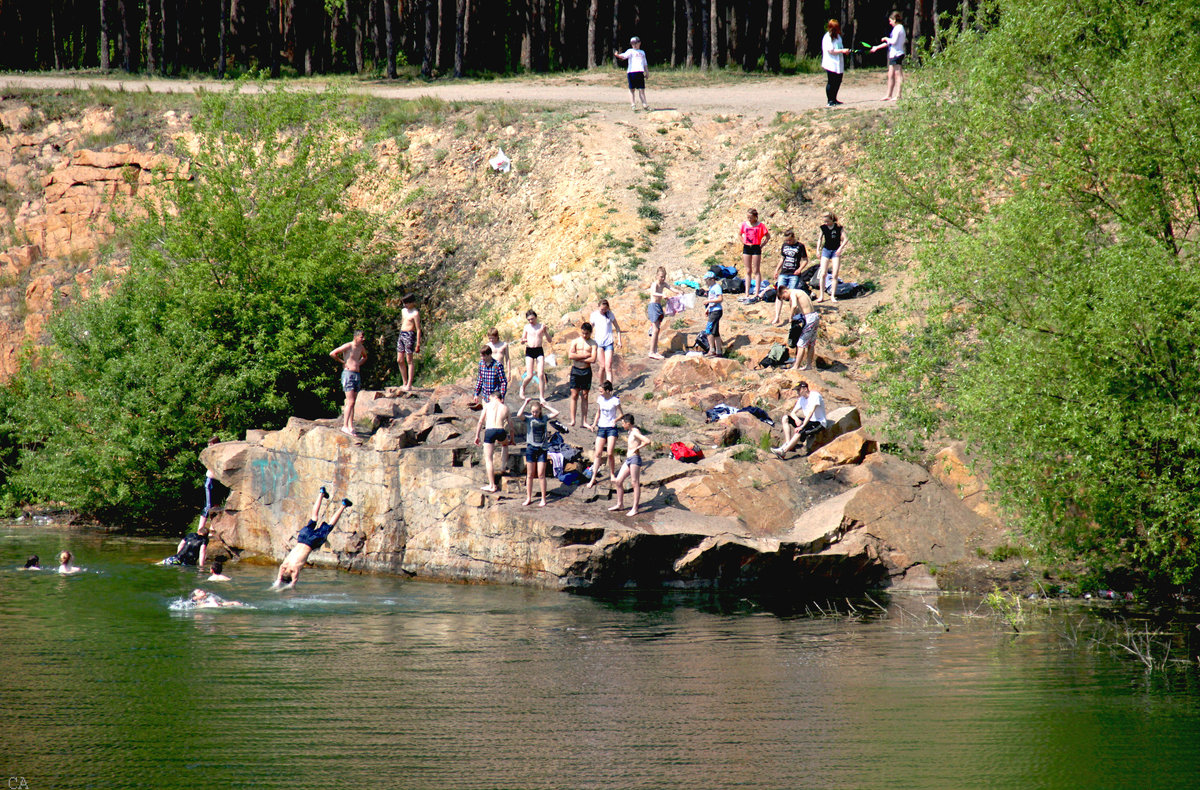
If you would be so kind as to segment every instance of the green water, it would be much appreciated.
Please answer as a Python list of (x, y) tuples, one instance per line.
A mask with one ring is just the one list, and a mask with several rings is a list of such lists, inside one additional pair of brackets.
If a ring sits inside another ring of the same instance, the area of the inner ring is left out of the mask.
[[(273, 568), (232, 565), (233, 583), (202, 585), (257, 608), (173, 612), (169, 605), (199, 584), (196, 571), (150, 565), (173, 550), (173, 543), (43, 529), (0, 528), (0, 780), (29, 787), (528, 788), (1183, 788), (1200, 786), (1200, 693), (1187, 672), (1153, 676), (1108, 652), (1071, 650), (1050, 632), (1013, 638), (983, 619), (958, 616), (959, 598), (930, 599), (953, 624), (949, 633), (895, 609), (885, 618), (835, 618), (770, 615), (749, 602), (692, 596), (625, 598), (613, 601), (506, 587), (446, 585), (309, 570), (295, 592), (267, 591)], [(88, 572), (72, 577), (15, 571), (32, 552), (46, 559), (69, 547)], [(893, 602), (913, 614), (923, 609), (920, 598)]]

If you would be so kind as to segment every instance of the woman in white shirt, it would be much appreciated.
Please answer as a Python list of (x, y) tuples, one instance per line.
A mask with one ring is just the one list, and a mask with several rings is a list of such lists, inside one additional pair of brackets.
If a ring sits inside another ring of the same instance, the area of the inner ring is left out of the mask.
[(822, 67), (827, 73), (827, 84), (826, 88), (827, 106), (832, 107), (842, 104), (837, 98), (844, 72), (844, 56), (850, 53), (849, 49), (843, 47), (840, 24), (836, 19), (830, 19), (827, 23), (827, 32), (822, 39)]
[(649, 110), (645, 94), (645, 76), (648, 70), (647, 58), (645, 52), (640, 49), (640, 38), (634, 36), (630, 41), (630, 48), (623, 53), (614, 51), (614, 57), (627, 62), (627, 80), (631, 98), (631, 111), (637, 109), (635, 92), (640, 94), (641, 103), (644, 110)]
[(871, 48), (872, 53), (887, 46), (888, 51), (887, 94), (883, 101), (891, 101), (900, 99), (903, 77), (903, 62), (906, 50), (906, 31), (901, 23), (902, 15), (898, 12), (893, 12), (889, 17), (889, 23), (892, 29), (889, 35), (881, 38), (881, 43)]

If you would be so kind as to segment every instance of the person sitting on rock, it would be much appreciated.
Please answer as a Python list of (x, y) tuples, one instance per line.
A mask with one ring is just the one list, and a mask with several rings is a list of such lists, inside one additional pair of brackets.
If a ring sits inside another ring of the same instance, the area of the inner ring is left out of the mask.
[(625, 414), (621, 418), (628, 433), (627, 456), (625, 461), (614, 480), (617, 496), (616, 504), (608, 509), (611, 511), (618, 511), (624, 508), (624, 480), (630, 478), (633, 495), (632, 507), (625, 515), (634, 516), (638, 515), (641, 493), (641, 484), (640, 479), (643, 462), (640, 451), (651, 444), (650, 440), (636, 428), (633, 415)]
[(500, 391), (493, 389), (480, 415), (474, 438), (475, 445), (480, 445), (482, 432), (483, 453), (488, 484), (481, 489), (486, 492), (495, 494), (499, 491), (496, 481), (494, 462), (494, 450), (497, 443), (501, 444), (501, 470), (507, 467), (508, 449), (511, 444), (512, 429), (510, 410), (503, 401)]
[(329, 495), (325, 487), (321, 487), (317, 497), (308, 523), (298, 532), (296, 544), (281, 564), (272, 589), (291, 588), (295, 586), (300, 572), (304, 567), (310, 554), (324, 545), (330, 533), (336, 526), (345, 510), (353, 505), (347, 497), (342, 499), (340, 508), (335, 514), (332, 520), (317, 527), (317, 521), (320, 516), (322, 508)]
[[(525, 456), (527, 471), (526, 490), (528, 494), (522, 506), (528, 506), (532, 503), (533, 493), (533, 483), (536, 476), (540, 481), (541, 500), (540, 507), (546, 507), (546, 483), (547, 443), (550, 420), (558, 416), (558, 411), (541, 401), (533, 401), (530, 414), (526, 421), (526, 443)], [(526, 406), (530, 405), (530, 399), (526, 398), (517, 416), (524, 415)]]
[(798, 386), (798, 398), (791, 412), (783, 418), (784, 434), (784, 445), (771, 448), (771, 452), (782, 458), (802, 441), (806, 441), (825, 428), (826, 414), (822, 396), (811, 388), (807, 381), (801, 381)]

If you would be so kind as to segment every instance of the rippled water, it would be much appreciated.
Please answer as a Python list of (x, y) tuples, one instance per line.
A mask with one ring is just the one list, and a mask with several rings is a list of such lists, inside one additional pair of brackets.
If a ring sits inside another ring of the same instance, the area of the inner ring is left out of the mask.
[[(986, 621), (959, 617), (948, 633), (900, 613), (874, 619), (787, 617), (767, 613), (744, 601), (692, 596), (625, 597), (610, 601), (507, 587), (445, 585), (309, 570), (292, 593), (269, 592), (273, 568), (234, 564), (231, 583), (201, 585), (194, 571), (150, 565), (173, 550), (171, 543), (74, 532), (0, 528), (0, 775), (23, 778), (28, 787), (531, 788), (1041, 788), (1196, 787), (1200, 760), (1200, 692), (1182, 680), (1147, 679), (1136, 664), (1102, 653), (1067, 650), (1054, 635), (1006, 636)], [(69, 546), (89, 572), (73, 577), (15, 571), (30, 552), (48, 558)], [(198, 585), (256, 608), (171, 612), (170, 605)], [(915, 612), (922, 602), (907, 598), (897, 603)], [(943, 611), (960, 605), (957, 598), (942, 598)]]

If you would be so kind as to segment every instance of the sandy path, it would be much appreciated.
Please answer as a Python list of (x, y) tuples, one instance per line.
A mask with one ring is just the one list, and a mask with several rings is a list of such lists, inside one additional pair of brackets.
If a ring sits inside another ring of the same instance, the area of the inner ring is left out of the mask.
[[(628, 112), (628, 91), (622, 86), (621, 74), (586, 75), (583, 79), (546, 78), (474, 83), (436, 83), (417, 85), (364, 84), (348, 88), (351, 93), (406, 100), (430, 95), (446, 100), (473, 101), (505, 101), (525, 103), (579, 105)], [(759, 81), (749, 80), (717, 85), (654, 89), (652, 79), (646, 95), (653, 108), (696, 112), (727, 113), (771, 118), (779, 111), (797, 112), (825, 106), (824, 77), (806, 75), (789, 78), (776, 78)], [(227, 89), (231, 84), (206, 81), (26, 75), (0, 74), (0, 89), (52, 89), (61, 90), (97, 88), (162, 93), (179, 93)], [(846, 103), (840, 110), (879, 106), (879, 99), (886, 89), (882, 72), (856, 72), (848, 75), (838, 97)], [(293, 84), (298, 91), (319, 88), (320, 83)]]

